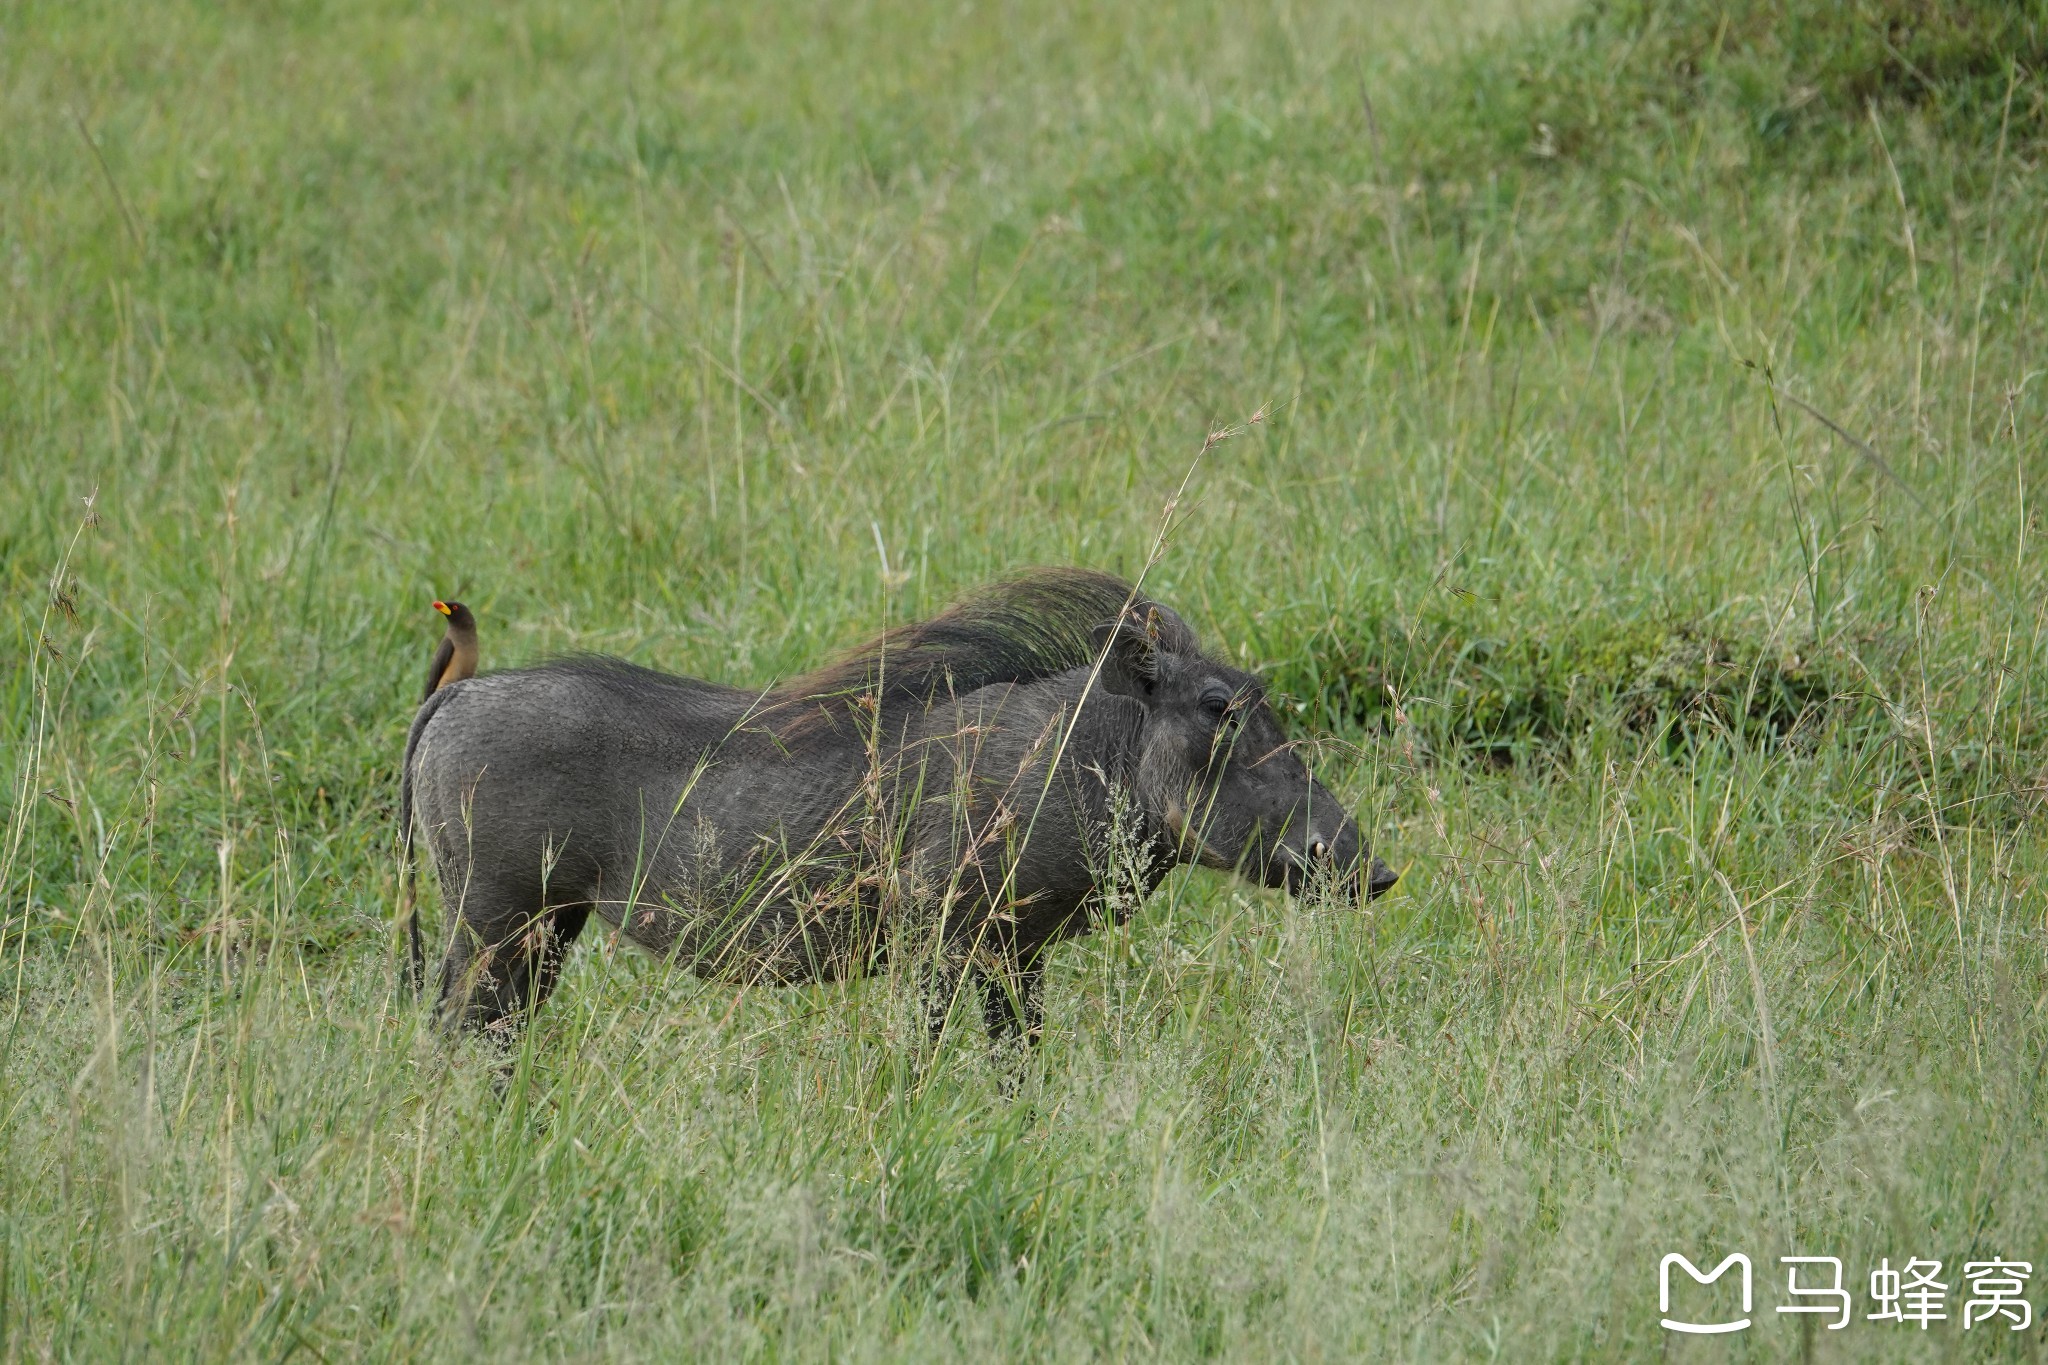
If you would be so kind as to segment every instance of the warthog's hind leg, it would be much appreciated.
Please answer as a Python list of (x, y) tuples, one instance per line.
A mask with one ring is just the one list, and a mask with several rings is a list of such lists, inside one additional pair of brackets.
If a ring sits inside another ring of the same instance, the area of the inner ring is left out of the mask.
[(440, 1009), (450, 1028), (471, 1029), (508, 1038), (522, 1020), (538, 1010), (557, 984), (566, 954), (584, 928), (590, 911), (587, 903), (546, 908), (537, 913), (480, 920), (465, 913), (446, 955), (441, 972)]

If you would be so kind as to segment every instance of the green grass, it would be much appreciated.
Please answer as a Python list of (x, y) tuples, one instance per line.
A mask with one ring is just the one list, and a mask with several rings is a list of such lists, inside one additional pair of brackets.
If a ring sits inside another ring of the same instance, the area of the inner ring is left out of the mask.
[[(2042, 798), (2048, 787), (2048, 591), (2035, 508), (2043, 478), (2044, 21), (2039, 4), (1755, 5), (1281, 5), (568, 5), (12, 5), (0, 17), (0, 763), (9, 778), (0, 865), (0, 1351), (7, 1359), (1093, 1356), (1639, 1360), (1659, 1350), (1657, 1259), (1747, 1250), (1759, 1267), (1757, 1326), (1713, 1351), (1756, 1357), (2027, 1356), (2041, 1332), (1883, 1327), (1808, 1332), (1781, 1316), (1780, 1254), (1838, 1254), (1857, 1290), (1877, 1258), (2031, 1259), (2048, 1274)], [(1148, 587), (1270, 680), (1404, 884), (1363, 912), (1178, 873), (1131, 925), (1061, 952), (1042, 1061), (1014, 1100), (970, 1039), (918, 1069), (916, 1003), (890, 982), (783, 992), (704, 985), (600, 941), (582, 950), (499, 1096), (489, 1055), (444, 1045), (395, 989), (393, 833), (397, 761), (440, 595), (478, 608), (487, 668), (590, 648), (701, 676), (759, 684), (1017, 565), (1069, 561), (1134, 574), (1204, 438), (1263, 409), (1266, 419), (1204, 453)]]

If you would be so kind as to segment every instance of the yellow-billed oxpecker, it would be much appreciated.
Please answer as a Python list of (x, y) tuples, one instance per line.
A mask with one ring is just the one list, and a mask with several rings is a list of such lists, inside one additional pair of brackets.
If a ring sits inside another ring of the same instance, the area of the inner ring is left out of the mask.
[(471, 611), (462, 603), (437, 601), (431, 605), (448, 620), (447, 630), (435, 652), (427, 676), (422, 701), (447, 684), (474, 677), (478, 663), (478, 645), (476, 623)]

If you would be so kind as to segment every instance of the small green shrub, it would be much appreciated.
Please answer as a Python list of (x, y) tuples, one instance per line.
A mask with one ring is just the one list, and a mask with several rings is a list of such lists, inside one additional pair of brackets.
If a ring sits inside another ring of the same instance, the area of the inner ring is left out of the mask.
[(1988, 147), (2002, 131), (2024, 142), (2048, 131), (2048, 110), (2030, 76), (2048, 64), (2048, 7), (2037, 1), (1866, 0), (1775, 3), (1770, 0), (1594, 0), (1559, 30), (1511, 51), (1493, 49), (1478, 56), (1467, 114), (1488, 150), (1463, 142), (1439, 156), (1446, 167), (1476, 154), (1559, 161), (1629, 159), (1644, 138), (1709, 122), (1732, 130), (1758, 160), (1826, 163), (1852, 154), (1865, 136), (1866, 109), (1919, 111), (1951, 138)]
[(1409, 720), (1438, 752), (1504, 765), (1542, 749), (1565, 751), (1590, 732), (1612, 725), (1643, 737), (1673, 755), (1704, 741), (1722, 738), (1768, 747), (1814, 733), (1829, 720), (1842, 693), (1827, 667), (1782, 648), (1716, 636), (1692, 624), (1635, 624), (1579, 635), (1505, 637), (1473, 633), (1449, 621), (1430, 620), (1405, 633), (1350, 634), (1332, 625), (1320, 633), (1297, 668), (1283, 668), (1275, 685), (1303, 701), (1322, 724), (1390, 733)]

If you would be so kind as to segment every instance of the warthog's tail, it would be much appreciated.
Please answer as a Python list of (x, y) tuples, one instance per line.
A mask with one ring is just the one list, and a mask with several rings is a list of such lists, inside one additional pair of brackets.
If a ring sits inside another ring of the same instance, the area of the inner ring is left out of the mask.
[(414, 850), (414, 759), (421, 735), (434, 714), (460, 687), (451, 685), (431, 693), (418, 709), (409, 731), (402, 764), (399, 807), (400, 833), (400, 914), (408, 940), (408, 960), (406, 979), (409, 990), (417, 998), (423, 989), (425, 965), (416, 894), (416, 858)]

